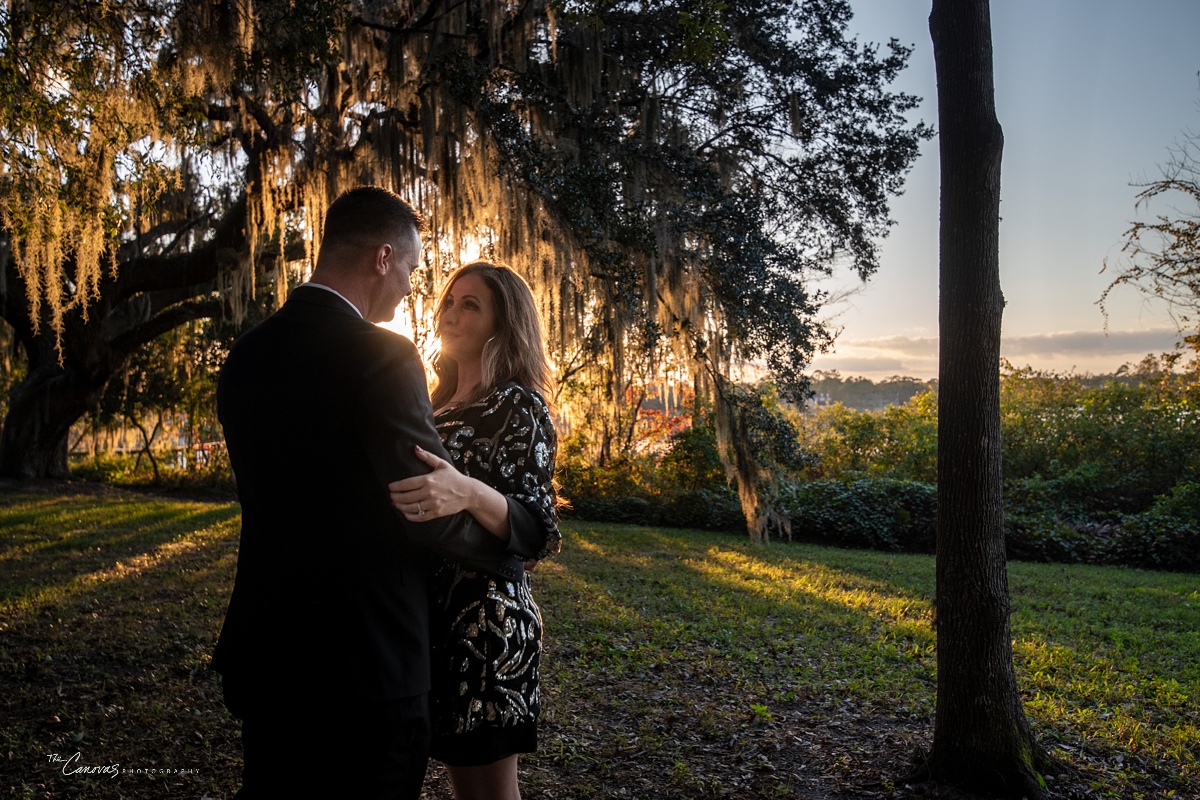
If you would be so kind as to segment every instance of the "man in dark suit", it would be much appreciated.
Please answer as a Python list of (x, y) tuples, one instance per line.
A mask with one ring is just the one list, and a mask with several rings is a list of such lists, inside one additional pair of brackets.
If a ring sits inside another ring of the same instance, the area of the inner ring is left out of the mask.
[(420, 220), (409, 205), (387, 190), (364, 186), (342, 195), (330, 206), (313, 280), (295, 289), (279, 311), (237, 340), (219, 377), (218, 406), (242, 507), (242, 529), (235, 585), (212, 665), (222, 675), (226, 705), (243, 723), (244, 773), (239, 799), (287, 797), (417, 798), (427, 763), (428, 628), (424, 554), (494, 556), (506, 547), (465, 514), (410, 524), (391, 507), (387, 483), (429, 471), (415, 456), (414, 445), (448, 459), (434, 429), (423, 367), (411, 341), (371, 324), (392, 319), (397, 304), (410, 292), (409, 274), (420, 259)]

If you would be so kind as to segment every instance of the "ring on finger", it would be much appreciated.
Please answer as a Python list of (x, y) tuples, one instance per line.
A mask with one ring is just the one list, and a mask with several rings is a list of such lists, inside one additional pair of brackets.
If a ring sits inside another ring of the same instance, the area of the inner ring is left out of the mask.
[(424, 510), (419, 502), (417, 504), (417, 516), (424, 516), (426, 512)]

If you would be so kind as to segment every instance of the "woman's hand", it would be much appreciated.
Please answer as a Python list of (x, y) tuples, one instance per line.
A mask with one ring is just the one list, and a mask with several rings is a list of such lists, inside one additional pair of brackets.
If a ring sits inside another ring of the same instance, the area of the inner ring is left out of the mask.
[(476, 501), (475, 482), (455, 469), (453, 465), (419, 447), (415, 447), (416, 456), (434, 469), (431, 473), (390, 483), (388, 487), (393, 506), (410, 521), (419, 522), (450, 515), (471, 508), (472, 503)]

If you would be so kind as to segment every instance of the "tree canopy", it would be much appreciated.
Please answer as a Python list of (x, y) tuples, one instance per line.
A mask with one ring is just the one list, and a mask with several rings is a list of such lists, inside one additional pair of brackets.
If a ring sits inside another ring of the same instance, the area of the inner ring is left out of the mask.
[(50, 475), (65, 471), (65, 431), (135, 348), (193, 318), (254, 316), (275, 307), (309, 268), (326, 205), (341, 191), (364, 182), (392, 187), (429, 216), (432, 237), (408, 313), (420, 323), (450, 267), (479, 253), (512, 264), (529, 280), (542, 307), (568, 423), (593, 426), (601, 450), (627, 426), (639, 381), (668, 372), (708, 387), (739, 358), (766, 363), (784, 388), (799, 389), (801, 370), (830, 337), (814, 317), (821, 301), (809, 279), (844, 263), (865, 277), (877, 267), (874, 238), (887, 230), (888, 197), (898, 192), (927, 127), (905, 120), (916, 99), (888, 90), (909, 52), (893, 40), (882, 49), (849, 38), (846, 0), (802, 0), (773, 4), (679, 0), (644, 2), (350, 2), (120, 0), (30, 0), (0, 8), (0, 121), (3, 311), (29, 361), (26, 379), (15, 389), (0, 449), (0, 472)]

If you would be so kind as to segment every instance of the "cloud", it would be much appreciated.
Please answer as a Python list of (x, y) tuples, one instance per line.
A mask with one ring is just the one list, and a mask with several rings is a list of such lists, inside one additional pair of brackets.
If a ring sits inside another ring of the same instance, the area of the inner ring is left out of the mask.
[[(1102, 331), (1068, 331), (1003, 337), (1001, 345), (1001, 355), (1018, 366), (1026, 365), (1053, 371), (1086, 371), (1098, 374), (1116, 371), (1122, 364), (1139, 360), (1148, 353), (1158, 353), (1171, 350), (1180, 337), (1173, 327), (1146, 330)], [(836, 341), (834, 352), (814, 358), (813, 369), (836, 370), (848, 375), (857, 374), (878, 378), (899, 374), (927, 377), (936, 376), (939, 341), (937, 337), (892, 336), (879, 338)]]
[(841, 372), (857, 374), (862, 373), (886, 373), (890, 375), (904, 371), (906, 365), (901, 359), (876, 356), (872, 357), (858, 357), (818, 356), (813, 363), (814, 369), (835, 369)]
[(900, 353), (906, 356), (923, 358), (938, 355), (939, 347), (939, 339), (935, 337), (914, 337), (895, 336), (881, 338), (861, 340), (851, 340), (837, 343), (856, 350), (880, 350)]
[[(1130, 354), (1143, 355), (1171, 350), (1180, 337), (1174, 328), (1157, 329), (1133, 331), (1073, 331), (1002, 337), (1001, 350), (1007, 356), (1026, 356)], [(901, 358), (916, 358), (921, 359), (938, 356), (939, 342), (938, 337), (914, 337), (895, 336), (882, 338), (838, 341), (835, 348), (839, 352), (883, 351)]]
[(1139, 356), (1171, 350), (1180, 337), (1176, 329), (1165, 328), (1139, 331), (1075, 331), (1002, 338), (1002, 352), (1007, 356), (1042, 356), (1065, 355), (1069, 356), (1120, 355), (1134, 355)]

